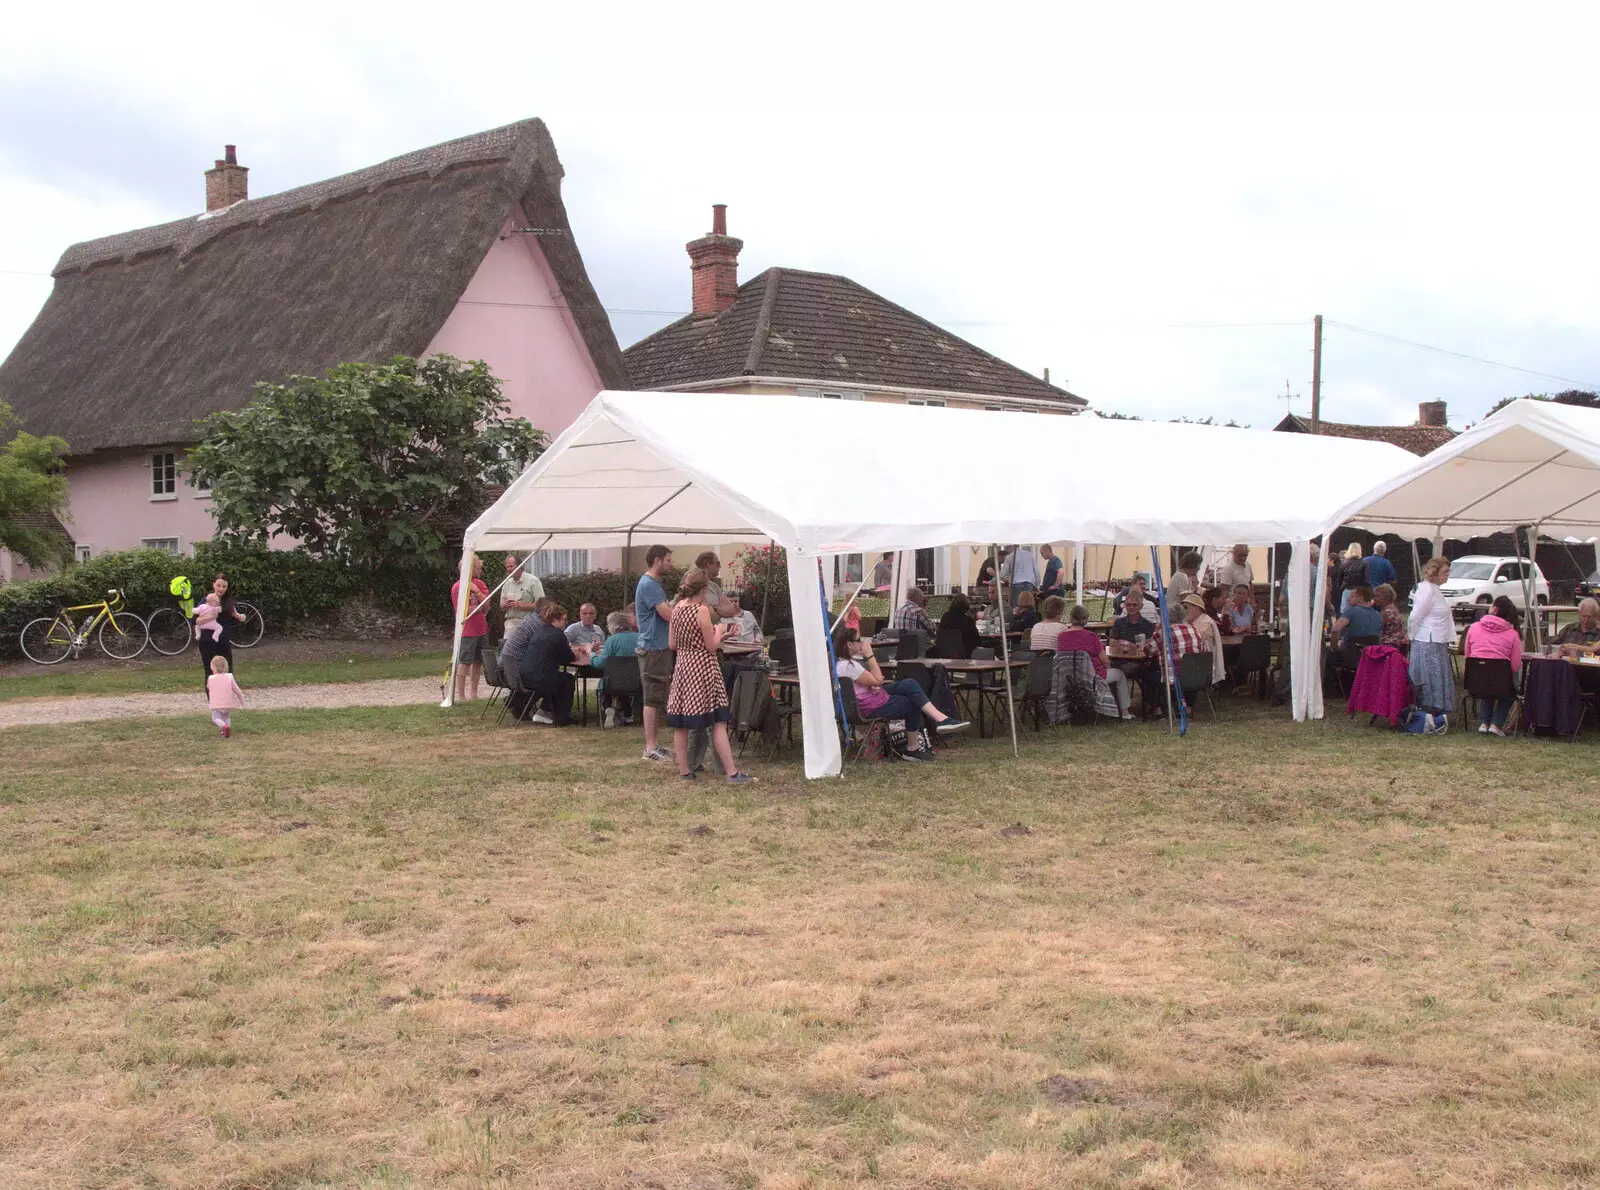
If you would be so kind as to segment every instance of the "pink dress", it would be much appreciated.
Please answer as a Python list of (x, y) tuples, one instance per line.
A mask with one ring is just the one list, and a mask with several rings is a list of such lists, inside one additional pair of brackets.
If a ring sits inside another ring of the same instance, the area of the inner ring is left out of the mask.
[(207, 687), (209, 708), (214, 711), (223, 711), (245, 707), (242, 691), (232, 673), (214, 673), (207, 680)]
[(222, 629), (220, 618), (221, 607), (203, 603), (196, 607), (194, 617), (197, 639), (201, 631), (209, 631), (214, 640), (220, 640)]

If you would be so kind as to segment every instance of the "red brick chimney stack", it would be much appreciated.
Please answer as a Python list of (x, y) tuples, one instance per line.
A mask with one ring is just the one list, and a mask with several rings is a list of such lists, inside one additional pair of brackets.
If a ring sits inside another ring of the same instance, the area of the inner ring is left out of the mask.
[(1418, 425), (1426, 427), (1447, 427), (1447, 403), (1443, 401), (1420, 402), (1418, 409)]
[(224, 158), (216, 161), (213, 169), (205, 171), (206, 191), (206, 208), (208, 212), (222, 209), (248, 198), (247, 176), (248, 168), (239, 166), (236, 159), (236, 145), (226, 145)]
[(692, 308), (695, 318), (713, 316), (730, 307), (737, 298), (737, 261), (743, 242), (726, 234), (726, 204), (714, 204), (712, 232), (687, 244), (686, 249), (691, 259), (692, 295)]

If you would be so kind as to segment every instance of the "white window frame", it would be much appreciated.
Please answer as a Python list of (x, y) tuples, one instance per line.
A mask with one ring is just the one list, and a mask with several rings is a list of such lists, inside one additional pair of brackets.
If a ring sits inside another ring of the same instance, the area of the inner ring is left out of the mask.
[(587, 573), (591, 568), (588, 549), (556, 549), (535, 551), (533, 562), (533, 574), (541, 579), (549, 577), (562, 577)]
[(153, 451), (148, 456), (148, 476), (150, 497), (151, 501), (175, 501), (178, 497), (177, 489), (178, 479), (176, 452)]
[(203, 485), (198, 482), (194, 481), (191, 472), (189, 481), (194, 493), (194, 498), (199, 499), (210, 499), (212, 496), (212, 491), (209, 483)]
[(813, 387), (801, 387), (797, 389), (797, 396), (812, 398), (848, 400), (857, 401), (864, 401), (866, 397), (864, 392), (855, 390), (837, 389), (824, 389)]
[(83, 543), (75, 543), (75, 557), (78, 562), (85, 562), (91, 559), (93, 555), (91, 545)]
[[(865, 553), (850, 553), (836, 555), (837, 586), (853, 590), (861, 582), (866, 579), (868, 573), (865, 567)], [(850, 577), (852, 570), (859, 576), (855, 578)]]
[(922, 398), (908, 398), (906, 404), (910, 406), (919, 406), (943, 408), (947, 407), (947, 403), (945, 399)]
[[(176, 537), (151, 537), (140, 539), (140, 549), (164, 549), (176, 555), (181, 552), (180, 539)], [(171, 543), (169, 548), (166, 543)]]

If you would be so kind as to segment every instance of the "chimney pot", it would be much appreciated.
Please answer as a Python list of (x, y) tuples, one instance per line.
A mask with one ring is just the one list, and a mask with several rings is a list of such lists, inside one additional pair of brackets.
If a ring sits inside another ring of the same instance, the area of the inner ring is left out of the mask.
[(687, 244), (686, 249), (691, 259), (692, 309), (695, 317), (715, 316), (728, 308), (737, 300), (737, 261), (743, 242), (726, 234), (726, 204), (713, 204), (713, 228), (710, 233)]
[(248, 198), (248, 169), (237, 164), (236, 145), (226, 145), (224, 159), (216, 160), (213, 169), (205, 171), (206, 207), (207, 212), (223, 209)]

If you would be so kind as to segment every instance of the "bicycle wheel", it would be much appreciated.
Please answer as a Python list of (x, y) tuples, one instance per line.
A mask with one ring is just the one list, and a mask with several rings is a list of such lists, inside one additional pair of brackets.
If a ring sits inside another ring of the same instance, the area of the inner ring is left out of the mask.
[(150, 615), (147, 622), (150, 646), (163, 655), (174, 656), (183, 653), (193, 639), (192, 625), (177, 608), (165, 607), (157, 610)]
[(53, 665), (65, 659), (72, 651), (74, 635), (71, 626), (61, 617), (36, 619), (27, 624), (20, 635), (21, 650), (31, 660), (40, 665)]
[(144, 649), (148, 641), (148, 632), (146, 624), (140, 617), (128, 612), (115, 612), (99, 628), (98, 641), (101, 649), (107, 656), (120, 660), (129, 660), (139, 655)]
[(261, 641), (265, 628), (265, 620), (263, 615), (255, 605), (240, 601), (236, 605), (239, 612), (246, 618), (242, 621), (237, 621), (230, 631), (229, 637), (232, 644), (242, 648), (252, 648)]

